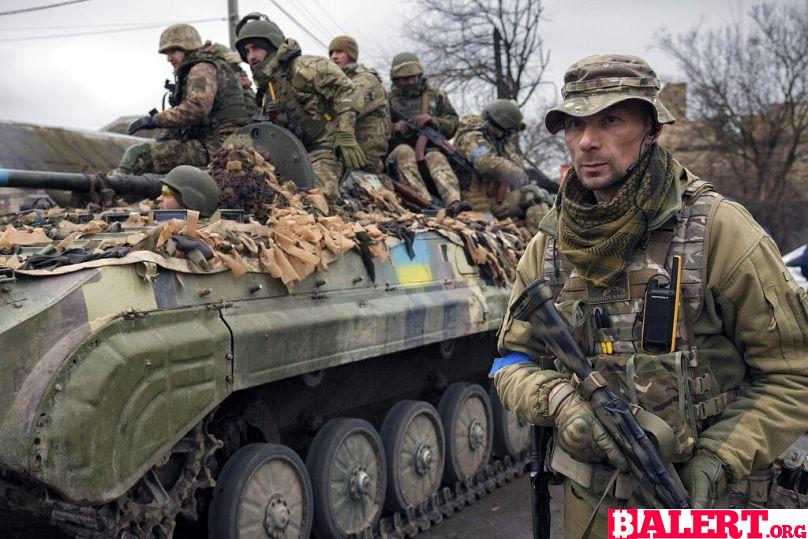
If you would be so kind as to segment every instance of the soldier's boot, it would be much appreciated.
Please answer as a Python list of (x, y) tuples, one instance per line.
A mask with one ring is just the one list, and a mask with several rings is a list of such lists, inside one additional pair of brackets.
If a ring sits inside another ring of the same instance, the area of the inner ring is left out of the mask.
[(315, 178), (315, 186), (323, 188), (323, 193), (330, 202), (339, 197), (339, 185), (344, 169), (341, 161), (336, 156), (332, 150), (316, 150), (309, 153), (310, 158)]
[(400, 144), (390, 154), (389, 158), (394, 164), (398, 179), (404, 182), (415, 190), (423, 198), (427, 200), (431, 200), (432, 196), (428, 190), (426, 185), (422, 178), (418, 168), (414, 149), (407, 144)]
[(442, 200), (446, 206), (461, 200), (459, 182), (458, 178), (452, 169), (446, 156), (439, 151), (428, 151), (425, 157), (426, 165), (435, 184)]
[(141, 174), (148, 173), (153, 171), (153, 165), (151, 153), (151, 143), (143, 143), (130, 146), (126, 149), (117, 167), (108, 174)]

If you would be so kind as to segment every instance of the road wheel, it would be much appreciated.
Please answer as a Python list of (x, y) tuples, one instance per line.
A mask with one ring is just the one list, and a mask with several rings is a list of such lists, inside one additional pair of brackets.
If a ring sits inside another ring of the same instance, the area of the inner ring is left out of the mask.
[(425, 401), (401, 401), (391, 408), (382, 425), (380, 434), (383, 441), (387, 464), (387, 488), (386, 507), (395, 512), (401, 511), (410, 506), (416, 506), (437, 491), (443, 474), (445, 458), (444, 435), (441, 419), (436, 409)]
[(227, 462), (218, 478), (209, 512), (209, 537), (220, 539), (252, 538), (293, 539), (309, 537), (312, 524), (312, 488), (307, 471), (300, 457), (291, 449), (283, 445), (256, 443), (240, 448)]
[(458, 481), (463, 482), (474, 475), (487, 464), (491, 454), (493, 437), (491, 403), (484, 389), (476, 384), (455, 383), (448, 388), (439, 402), (438, 410), (442, 420), (446, 439), (446, 461), (443, 478), (445, 482), (452, 484)]
[(354, 533), (358, 533), (377, 522), (383, 509), (386, 487), (386, 462), (381, 439), (373, 426), (366, 421), (354, 418), (333, 419), (321, 428), (309, 449), (306, 462), (312, 481), (314, 496), (314, 529), (318, 537), (329, 538), (342, 538)]
[(500, 458), (509, 455), (515, 458), (529, 449), (531, 442), (531, 435), (530, 424), (521, 421), (512, 413), (503, 408), (496, 389), (492, 384), (489, 390), (489, 395), (492, 407), (494, 433), (493, 438), (493, 450)]

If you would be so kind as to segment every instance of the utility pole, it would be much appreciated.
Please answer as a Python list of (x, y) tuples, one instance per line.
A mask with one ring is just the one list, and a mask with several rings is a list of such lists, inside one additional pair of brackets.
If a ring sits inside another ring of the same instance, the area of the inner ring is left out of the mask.
[(497, 96), (500, 99), (506, 99), (510, 97), (505, 86), (502, 70), (501, 51), (501, 45), (502, 37), (497, 27), (494, 27), (493, 34), (495, 68)]
[(229, 45), (231, 49), (235, 49), (236, 33), (235, 28), (237, 24), (239, 19), (238, 14), (238, 0), (228, 0), (228, 17), (229, 39)]

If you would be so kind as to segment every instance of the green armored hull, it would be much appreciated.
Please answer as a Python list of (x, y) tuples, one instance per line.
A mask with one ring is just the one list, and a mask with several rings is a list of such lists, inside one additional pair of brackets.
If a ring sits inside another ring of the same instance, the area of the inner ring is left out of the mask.
[[(499, 326), (509, 289), (485, 282), (459, 245), (432, 231), (416, 235), (411, 259), (403, 242), (390, 250), (392, 263), (375, 261), (375, 283), (359, 255), (349, 251), (325, 272), (315, 272), (289, 293), (280, 280), (258, 272), (237, 279), (229, 272), (203, 274), (174, 271), (148, 259), (126, 264), (104, 260), (65, 267), (42, 277), (43, 270), (5, 272), (1, 295), (0, 342), (5, 354), (0, 367), (0, 463), (6, 492), (14, 492), (4, 504), (33, 511), (74, 532), (90, 530), (115, 534), (133, 527), (145, 532), (188, 509), (195, 492), (212, 486), (219, 466), (249, 442), (283, 444), (306, 456), (321, 426), (338, 417), (360, 418), (380, 427), (388, 410), (399, 400), (415, 399), (436, 404), (452, 382), (482, 382), (494, 351), (492, 332)], [(487, 400), (473, 435), (481, 439), (484, 461), (461, 449), (460, 455), (477, 467), (487, 463), (493, 432)], [(195, 440), (195, 477), (184, 478), (182, 466), (172, 464), (187, 440)], [(337, 530), (360, 532), (378, 519), (379, 508)], [(154, 506), (158, 500), (155, 490), (163, 493), (165, 508), (134, 510), (131, 505)], [(105, 522), (101, 515), (114, 506), (118, 516)], [(171, 489), (184, 480), (196, 483), (177, 492)], [(93, 508), (85, 519), (78, 518), (83, 508)], [(325, 519), (340, 521), (339, 509)], [(444, 444), (432, 452), (445, 455)]]

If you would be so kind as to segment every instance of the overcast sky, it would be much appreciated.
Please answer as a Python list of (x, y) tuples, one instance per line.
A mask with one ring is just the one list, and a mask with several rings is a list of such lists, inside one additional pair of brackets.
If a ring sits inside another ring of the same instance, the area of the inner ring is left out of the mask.
[[(164, 80), (173, 76), (169, 65), (157, 51), (159, 36), (164, 27), (177, 22), (215, 19), (194, 24), (205, 39), (227, 43), (227, 0), (88, 0), (75, 4), (18, 14), (0, 15), (0, 56), (3, 60), (3, 75), (0, 84), (0, 120), (6, 120), (95, 129), (122, 115), (145, 114), (153, 107), (160, 108)], [(652, 46), (657, 32), (663, 26), (678, 34), (698, 24), (710, 28), (740, 21), (754, 3), (750, 0), (545, 0), (546, 20), (539, 22), (547, 49), (551, 51), (549, 78), (556, 86), (546, 91), (557, 93), (565, 68), (577, 59), (590, 54), (612, 52), (636, 54), (645, 57), (667, 83), (683, 79), (671, 60)], [(361, 61), (388, 72), (390, 57), (408, 46), (401, 26), (406, 17), (417, 17), (416, 5), (408, 1), (390, 2), (375, 0), (278, 0), (279, 4), (327, 44), (333, 36), (348, 32), (359, 40)], [(239, 14), (257, 11), (268, 13), (288, 35), (300, 41), (305, 54), (327, 54), (326, 50), (291, 21), (268, 0), (238, 0)], [(61, 0), (1, 0), (0, 12), (53, 4)]]

